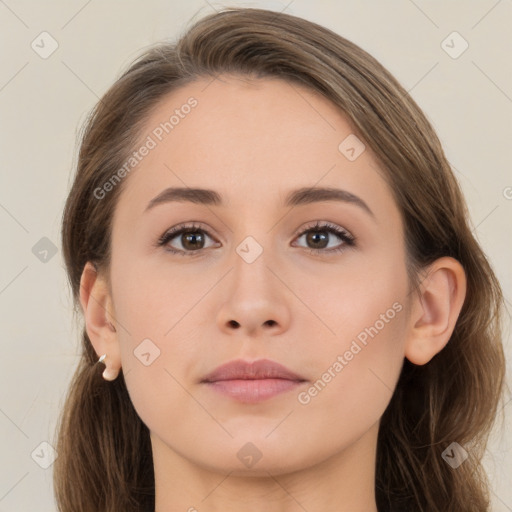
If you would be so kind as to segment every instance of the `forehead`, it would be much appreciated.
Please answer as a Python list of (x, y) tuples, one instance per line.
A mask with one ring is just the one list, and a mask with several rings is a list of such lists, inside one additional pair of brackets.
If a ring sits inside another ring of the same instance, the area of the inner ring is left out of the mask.
[[(150, 114), (141, 132), (140, 143), (152, 147), (129, 174), (119, 205), (128, 202), (141, 213), (150, 199), (168, 186), (199, 187), (218, 190), (225, 199), (227, 205), (246, 204), (248, 200), (262, 201), (273, 196), (276, 200), (283, 197), (283, 193), (293, 188), (317, 186), (344, 188), (358, 195), (369, 197), (380, 190), (390, 205), (391, 195), (382, 177), (382, 173), (368, 148), (357, 138), (356, 131), (347, 116), (325, 97), (300, 85), (275, 78), (251, 78), (239, 75), (223, 75), (217, 78), (203, 78), (183, 86), (163, 97)], [(347, 139), (360, 155), (350, 160), (345, 152)]]

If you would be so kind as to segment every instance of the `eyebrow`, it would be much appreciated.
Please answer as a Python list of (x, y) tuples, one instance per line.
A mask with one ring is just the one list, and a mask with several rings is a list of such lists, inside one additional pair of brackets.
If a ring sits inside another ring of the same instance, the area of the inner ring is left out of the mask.
[[(327, 187), (305, 187), (293, 190), (285, 197), (284, 207), (291, 207), (319, 202), (332, 201), (338, 201), (356, 205), (370, 215), (375, 218), (374, 214), (365, 201), (359, 197), (345, 190)], [(202, 205), (223, 206), (222, 196), (215, 191), (210, 189), (183, 187), (170, 187), (164, 190), (150, 201), (146, 207), (145, 212), (153, 208), (158, 205), (171, 202), (189, 202)]]

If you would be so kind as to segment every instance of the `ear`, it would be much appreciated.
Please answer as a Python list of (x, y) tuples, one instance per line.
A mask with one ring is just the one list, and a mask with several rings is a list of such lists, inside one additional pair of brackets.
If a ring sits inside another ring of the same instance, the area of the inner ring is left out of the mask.
[(451, 336), (463, 305), (466, 293), (466, 277), (463, 267), (456, 259), (449, 257), (443, 257), (438, 259), (428, 267), (426, 279), (420, 284), (420, 293), (413, 300), (409, 331), (405, 347), (405, 357), (414, 364), (423, 365), (428, 362), (445, 347)]
[(82, 273), (80, 285), (80, 301), (83, 311), (87, 333), (98, 356), (108, 354), (105, 360), (106, 370), (103, 377), (107, 380), (114, 380), (121, 367), (121, 360), (119, 343), (113, 312), (113, 304), (108, 285), (104, 278), (99, 275), (96, 269), (91, 263), (87, 262)]

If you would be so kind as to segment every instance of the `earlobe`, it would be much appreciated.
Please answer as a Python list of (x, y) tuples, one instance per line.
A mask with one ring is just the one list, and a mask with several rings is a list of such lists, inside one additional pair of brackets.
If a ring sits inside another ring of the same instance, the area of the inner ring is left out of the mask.
[(99, 358), (102, 354), (108, 354), (108, 370), (112, 374), (121, 368), (120, 351), (116, 327), (114, 326), (115, 320), (112, 313), (112, 302), (107, 284), (90, 262), (87, 262), (82, 273), (80, 285), (80, 302), (82, 307), (85, 323), (85, 327), (89, 338)]
[(466, 291), (466, 279), (464, 269), (458, 261), (450, 257), (441, 257), (429, 266), (426, 279), (421, 283), (419, 295), (414, 299), (413, 312), (410, 317), (410, 323), (404, 354), (411, 363), (422, 365), (427, 363), (446, 346), (452, 334), (464, 302)]

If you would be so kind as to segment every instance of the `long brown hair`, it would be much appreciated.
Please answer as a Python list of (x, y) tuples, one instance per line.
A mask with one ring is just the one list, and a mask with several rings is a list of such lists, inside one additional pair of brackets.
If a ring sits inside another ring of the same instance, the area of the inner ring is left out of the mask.
[[(417, 290), (423, 268), (443, 255), (458, 259), (466, 273), (468, 294), (448, 345), (427, 364), (419, 367), (405, 360), (397, 387), (381, 420), (378, 438), (375, 489), (379, 512), (403, 509), (425, 512), (489, 511), (489, 484), (480, 462), (502, 397), (505, 367), (501, 336), (502, 292), (490, 264), (473, 235), (464, 198), (434, 130), (414, 100), (382, 65), (358, 46), (322, 26), (291, 15), (253, 8), (229, 8), (196, 21), (177, 42), (156, 44), (137, 58), (110, 88), (93, 110), (83, 131), (76, 173), (63, 213), (62, 250), (74, 298), (78, 305), (81, 272), (88, 260), (108, 276), (113, 211), (127, 177), (100, 200), (93, 192), (107, 182), (122, 166), (140, 138), (143, 123), (164, 95), (196, 79), (230, 73), (279, 78), (321, 93), (345, 113), (378, 160), (393, 191), (404, 222), (410, 284)], [(132, 406), (122, 372), (113, 383), (103, 380), (95, 352), (84, 327), (82, 337), (82, 354), (67, 396), (58, 427), (56, 447), (58, 454), (54, 467), (54, 488), (60, 512), (154, 512), (154, 474), (149, 431)], [(466, 448), (470, 457), (455, 470), (441, 456), (453, 441)]]

